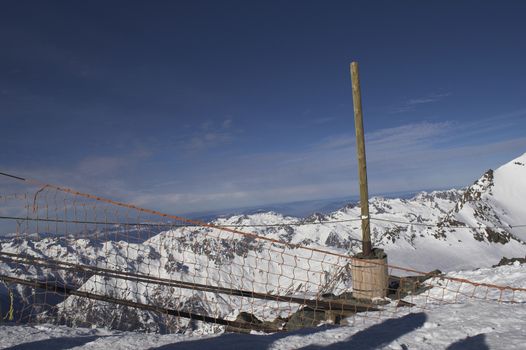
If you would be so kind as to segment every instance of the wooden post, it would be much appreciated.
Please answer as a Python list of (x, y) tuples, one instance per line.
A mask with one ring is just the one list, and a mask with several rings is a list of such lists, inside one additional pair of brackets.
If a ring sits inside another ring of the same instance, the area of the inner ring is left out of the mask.
[(358, 62), (352, 62), (350, 66), (351, 75), (355, 125), (356, 135), (356, 146), (358, 162), (358, 167), (360, 187), (361, 218), (362, 230), (362, 250), (364, 257), (370, 256), (372, 252), (372, 248), (371, 244), (370, 235), (368, 196), (366, 161), (364, 135), (362, 110), (361, 99), (360, 85), (358, 69)]

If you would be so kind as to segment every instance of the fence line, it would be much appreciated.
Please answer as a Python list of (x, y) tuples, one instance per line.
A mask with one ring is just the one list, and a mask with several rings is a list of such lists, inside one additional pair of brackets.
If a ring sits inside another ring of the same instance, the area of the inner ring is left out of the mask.
[[(24, 195), (11, 194), (0, 196), (1, 219), (17, 224), (13, 235), (0, 239), (0, 291), (0, 315), (7, 314), (5, 308), (20, 322), (46, 322), (82, 326), (103, 326), (117, 329), (168, 332), (181, 332), (191, 329), (206, 329), (210, 326), (192, 323), (196, 321), (225, 326), (231, 330), (281, 331), (316, 325), (322, 322), (339, 323), (350, 317), (379, 317), (383, 314), (395, 314), (406, 307), (424, 310), (430, 307), (458, 302), (464, 298), (495, 302), (526, 303), (526, 288), (496, 285), (425, 272), (387, 264), (391, 277), (388, 304), (384, 305), (353, 298), (350, 265), (356, 259), (343, 253), (286, 241), (281, 236), (289, 233), (285, 227), (291, 224), (276, 225), (275, 238), (230, 227), (183, 218), (73, 190), (11, 175), (6, 175), (31, 187)], [(244, 227), (263, 227), (271, 225), (244, 225)], [(321, 221), (308, 224), (321, 225), (328, 223)], [(380, 259), (376, 264), (385, 265)]]

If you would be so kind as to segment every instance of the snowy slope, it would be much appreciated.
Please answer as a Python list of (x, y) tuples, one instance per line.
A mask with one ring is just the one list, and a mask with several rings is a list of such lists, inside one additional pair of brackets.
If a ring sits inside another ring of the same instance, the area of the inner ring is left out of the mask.
[(526, 240), (526, 226), (518, 227), (516, 226), (526, 224), (526, 153), (521, 156), (502, 166), (494, 171), (489, 171), (467, 191), (462, 201), (459, 202), (453, 213), (452, 217), (461, 222), (471, 225), (478, 225), (503, 228), (498, 232), (506, 231), (511, 233), (516, 237), (522, 240)]
[[(0, 242), (0, 251), (48, 258), (123, 271), (128, 271), (174, 280), (267, 293), (308, 297), (321, 293), (339, 294), (352, 287), (345, 269), (348, 260), (284, 245), (275, 245), (211, 228), (184, 227), (160, 233), (143, 241), (131, 242), (49, 237), (31, 240), (5, 239)], [(526, 193), (525, 159), (524, 155), (494, 171), (489, 171), (467, 189), (421, 193), (411, 199), (388, 199), (377, 197), (370, 200), (371, 225), (373, 245), (387, 250), (390, 264), (423, 271), (439, 270), (448, 271), (493, 266), (503, 257), (525, 257), (526, 247), (521, 240), (526, 229), (514, 226), (526, 222), (522, 194)], [(240, 311), (250, 312), (268, 321), (295, 311), (296, 306), (275, 304), (268, 309), (268, 302), (258, 302), (228, 295), (155, 285), (135, 283), (118, 279), (61, 272), (39, 267), (24, 268), (0, 261), (0, 271), (13, 271), (18, 277), (33, 277), (80, 286), (79, 290), (112, 295), (116, 297), (234, 320)], [(355, 253), (360, 250), (360, 236), (359, 207), (351, 204), (328, 215), (317, 214), (306, 218), (287, 217), (274, 212), (234, 216), (216, 220), (213, 224), (229, 226), (288, 243), (323, 249), (342, 254)], [(202, 324), (195, 325), (176, 318), (170, 319), (153, 313), (71, 296), (64, 300), (45, 299), (45, 303), (58, 307), (32, 316), (42, 321), (81, 326), (93, 325), (115, 329), (172, 332), (204, 329)], [(19, 300), (43, 302), (28, 287), (17, 287)], [(392, 270), (392, 274), (405, 275), (404, 271)], [(216, 332), (215, 327), (209, 327), (208, 332)]]

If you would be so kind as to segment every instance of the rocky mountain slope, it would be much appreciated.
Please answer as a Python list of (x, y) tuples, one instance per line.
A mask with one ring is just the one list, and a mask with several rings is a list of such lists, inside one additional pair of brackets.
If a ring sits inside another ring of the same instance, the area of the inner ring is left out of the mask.
[[(294, 218), (271, 212), (251, 215), (240, 215), (215, 220), (214, 225), (232, 227), (284, 242), (276, 244), (211, 228), (183, 227), (160, 233), (144, 241), (131, 242), (46, 236), (40, 239), (3, 238), (0, 242), (0, 251), (41, 257), (115, 270), (132, 272), (180, 281), (274, 294), (307, 297), (322, 293), (338, 294), (351, 288), (346, 259), (298, 248), (294, 244), (346, 254), (354, 254), (360, 250), (360, 236), (359, 205), (350, 204), (328, 215), (315, 214), (305, 218)], [(370, 201), (372, 245), (386, 250), (390, 264), (423, 271), (438, 269), (445, 271), (486, 267), (496, 264), (503, 257), (522, 257), (526, 255), (526, 226), (518, 226), (526, 222), (526, 165), (526, 154), (493, 171), (488, 171), (471, 186), (463, 190), (424, 192), (409, 200), (374, 197)], [(76, 273), (44, 267), (22, 265), (1, 261), (0, 272), (20, 277), (29, 277), (76, 286), (85, 291), (212, 316), (233, 319), (242, 311), (251, 312), (266, 321), (295, 312), (296, 304), (274, 302), (270, 309), (267, 302), (222, 294), (130, 281), (84, 273)], [(49, 293), (35, 292), (28, 287), (16, 286), (18, 316), (25, 320), (34, 319), (72, 325), (95, 325), (117, 329), (171, 332), (197, 328), (215, 328), (155, 313), (72, 296), (65, 299)], [(1, 299), (4, 304), (9, 300), (5, 287), (0, 287)]]

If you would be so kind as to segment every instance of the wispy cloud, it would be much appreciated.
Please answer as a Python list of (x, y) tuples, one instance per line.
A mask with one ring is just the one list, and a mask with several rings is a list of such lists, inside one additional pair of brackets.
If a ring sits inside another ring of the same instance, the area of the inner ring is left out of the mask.
[(436, 94), (431, 94), (424, 96), (409, 99), (397, 106), (395, 106), (391, 109), (391, 113), (402, 113), (416, 110), (418, 106), (427, 104), (432, 103), (438, 102), (451, 95), (448, 93), (434, 93)]
[(321, 150), (326, 150), (342, 148), (348, 147), (354, 145), (355, 142), (354, 135), (349, 133), (344, 134), (333, 135), (324, 139), (320, 142), (314, 145), (314, 148), (317, 148)]
[[(64, 169), (24, 169), (29, 171), (20, 171), (22, 175), (32, 175), (45, 181), (54, 182), (172, 213), (181, 213), (319, 198), (326, 198), (356, 194), (358, 190), (354, 134), (334, 134), (321, 142), (315, 142), (298, 151), (265, 152), (255, 153), (245, 152), (227, 157), (206, 157), (206, 153), (198, 156), (201, 161), (182, 162), (177, 165), (166, 165), (166, 159), (160, 160), (165, 168), (161, 172), (159, 163), (142, 166), (143, 161), (154, 161), (146, 154), (141, 158), (140, 153), (123, 159), (118, 155), (90, 156)], [(526, 136), (496, 136), (488, 126), (495, 117), (488, 117), (480, 123), (444, 122), (420, 122), (376, 130), (366, 134), (366, 144), (370, 193), (390, 192), (428, 188), (441, 188), (470, 184), (488, 168), (497, 166), (526, 151)], [(204, 144), (194, 145), (197, 150), (230, 141), (214, 134), (212, 125), (210, 130), (200, 130), (213, 135), (202, 137)], [(524, 126), (523, 110), (508, 114), (507, 120), (513, 130)], [(233, 137), (233, 122), (223, 122), (214, 124), (216, 129)], [(471, 138), (469, 143), (464, 142), (467, 137)], [(491, 134), (491, 140), (485, 138)]]
[(445, 94), (432, 94), (425, 97), (410, 99), (406, 102), (406, 105), (412, 106), (413, 105), (417, 105), (430, 103), (437, 102), (450, 95), (451, 94), (447, 93)]
[[(390, 150), (394, 146), (399, 149), (408, 145), (413, 146), (417, 143), (430, 140), (434, 137), (446, 133), (451, 124), (450, 122), (434, 123), (423, 122), (419, 123), (409, 124), (397, 127), (380, 129), (366, 134), (367, 148), (371, 147), (377, 151)], [(343, 148), (352, 146), (356, 143), (354, 134), (349, 133), (345, 134), (335, 135), (327, 138), (314, 147), (324, 150)]]
[(111, 156), (90, 156), (81, 160), (78, 165), (77, 168), (78, 171), (88, 176), (94, 176), (109, 175), (114, 173), (122, 168), (128, 164), (129, 160), (123, 157)]
[(218, 146), (230, 143), (234, 139), (234, 135), (240, 131), (238, 130), (234, 130), (233, 125), (233, 118), (228, 117), (218, 123), (210, 120), (202, 123), (196, 132), (181, 141), (181, 146), (187, 153), (192, 154), (205, 151), (212, 148), (218, 147)]
[(338, 118), (334, 117), (321, 117), (312, 120), (312, 124), (319, 125), (330, 123), (336, 120)]
[[(166, 205), (180, 212), (195, 211), (281, 202), (356, 194), (358, 190), (354, 134), (339, 134), (314, 144), (302, 151), (252, 154), (214, 161), (194, 171), (194, 176), (183, 186), (177, 186), (157, 197), (158, 191), (144, 194), (136, 200), (144, 204)], [(488, 168), (497, 166), (526, 151), (526, 137), (496, 140), (492, 142), (477, 142), (471, 145), (463, 145), (457, 141), (462, 140), (464, 129), (456, 123), (448, 122), (434, 123), (424, 122), (382, 129), (366, 134), (367, 155), (371, 193), (390, 192), (428, 188), (442, 188), (470, 184)], [(451, 139), (446, 145), (440, 141), (446, 137)]]
[(184, 148), (189, 152), (193, 153), (203, 151), (210, 148), (218, 146), (222, 144), (229, 143), (232, 139), (231, 133), (222, 131), (212, 131), (191, 137), (185, 144)]

